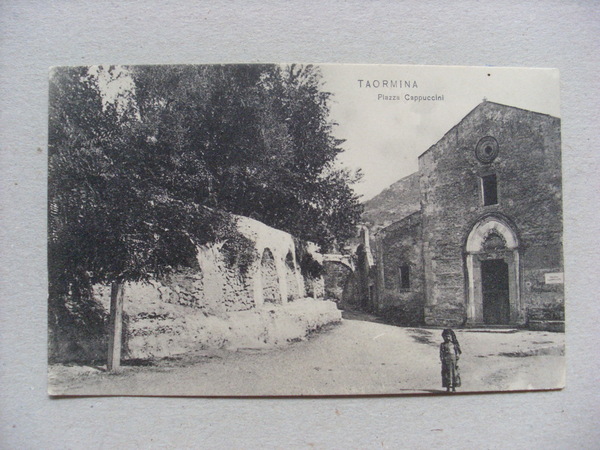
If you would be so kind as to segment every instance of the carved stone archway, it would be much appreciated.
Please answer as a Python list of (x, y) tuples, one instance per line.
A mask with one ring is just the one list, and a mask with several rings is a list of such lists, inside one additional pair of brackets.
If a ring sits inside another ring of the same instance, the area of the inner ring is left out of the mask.
[(492, 215), (481, 218), (473, 227), (467, 238), (465, 246), (465, 258), (467, 293), (467, 325), (518, 325), (523, 323), (523, 314), (521, 305), (519, 240), (516, 231), (509, 221), (499, 216)]

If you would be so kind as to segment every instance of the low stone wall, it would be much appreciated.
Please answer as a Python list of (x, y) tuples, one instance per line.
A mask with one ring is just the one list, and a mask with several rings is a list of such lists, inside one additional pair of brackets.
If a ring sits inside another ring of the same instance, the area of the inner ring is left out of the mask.
[(528, 322), (528, 329), (538, 331), (565, 332), (565, 321), (541, 320), (532, 320)]
[(250, 310), (230, 312), (219, 316), (206, 314), (201, 309), (158, 301), (129, 301), (125, 303), (124, 309), (128, 317), (127, 336), (127, 352), (122, 359), (150, 359), (176, 355), (200, 349), (266, 348), (279, 346), (297, 340), (302, 340), (312, 332), (327, 324), (340, 322), (341, 313), (333, 302), (306, 298), (285, 304), (265, 304)]
[[(288, 233), (275, 229), (253, 219), (237, 216), (238, 229), (254, 246), (255, 259), (243, 273), (239, 267), (229, 265), (222, 251), (223, 243), (219, 243), (197, 247), (196, 268), (180, 269), (161, 279), (148, 282), (126, 283), (124, 291), (125, 301), (132, 303), (155, 304), (166, 303), (198, 309), (209, 315), (221, 315), (236, 311), (245, 311), (264, 304), (282, 304), (306, 297), (324, 298), (324, 283), (322, 277), (314, 278), (302, 276), (293, 237)], [(110, 296), (110, 287), (98, 285), (94, 287), (94, 296), (106, 304)], [(311, 255), (314, 260), (322, 264), (322, 257), (315, 244), (307, 243), (304, 250)]]
[[(309, 333), (327, 324), (341, 320), (341, 314), (333, 302), (321, 300), (324, 295), (323, 277), (303, 277), (294, 238), (289, 234), (249, 218), (237, 216), (238, 231), (252, 244), (256, 258), (243, 268), (228, 259), (223, 249), (224, 242), (199, 247), (195, 267), (178, 270), (158, 280), (126, 283), (124, 287), (123, 359), (142, 359), (170, 356), (197, 349), (274, 346), (305, 337)], [(69, 298), (57, 299), (49, 303), (49, 358), (50, 362), (91, 361), (106, 361), (108, 341), (108, 312), (110, 308), (110, 286), (95, 285), (91, 298), (79, 303)], [(304, 243), (302, 252), (322, 265), (322, 257), (313, 243)]]

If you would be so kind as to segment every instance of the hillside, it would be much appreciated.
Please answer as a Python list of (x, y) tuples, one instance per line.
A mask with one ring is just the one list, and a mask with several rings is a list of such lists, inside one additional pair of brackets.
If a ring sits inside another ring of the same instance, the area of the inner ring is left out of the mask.
[(370, 229), (373, 233), (419, 210), (420, 206), (419, 174), (416, 172), (394, 183), (389, 187), (371, 199), (364, 203), (364, 211), (362, 216), (362, 220)]

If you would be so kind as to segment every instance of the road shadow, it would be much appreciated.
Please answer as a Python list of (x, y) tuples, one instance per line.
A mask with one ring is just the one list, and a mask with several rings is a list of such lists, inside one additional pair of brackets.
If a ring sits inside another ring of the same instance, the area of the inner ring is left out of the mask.
[(437, 346), (440, 344), (435, 340), (433, 332), (428, 330), (417, 328), (408, 328), (409, 336), (418, 343), (428, 345)]
[(342, 310), (342, 318), (346, 320), (351, 320), (364, 321), (378, 323), (383, 324), (387, 324), (382, 319), (376, 316), (362, 311), (346, 310)]
[(362, 311), (350, 310), (342, 310), (342, 319), (349, 320), (364, 321), (404, 328), (408, 331), (411, 338), (421, 344), (436, 346), (440, 344), (434, 339), (434, 335), (432, 331), (426, 329), (420, 328), (401, 326), (393, 324), (380, 317)]

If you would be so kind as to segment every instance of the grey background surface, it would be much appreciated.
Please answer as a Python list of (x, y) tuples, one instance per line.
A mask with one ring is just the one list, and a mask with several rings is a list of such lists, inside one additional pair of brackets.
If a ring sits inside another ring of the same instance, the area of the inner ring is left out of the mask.
[[(600, 9), (595, 1), (494, 2), (392, 1), (271, 2), (109, 1), (5, 1), (0, 2), (0, 259), (0, 448), (251, 448), (266, 447), (366, 448), (429, 447), (486, 448), (593, 448), (600, 442), (598, 426), (600, 366), (598, 347), (600, 308), (597, 277), (599, 240), (598, 211), (600, 144), (598, 137)], [(92, 398), (52, 400), (46, 396), (46, 180), (47, 72), (49, 66), (106, 63), (208, 63), (212, 62), (325, 62), (474, 65), (557, 67), (561, 70), (567, 312), (567, 389), (555, 392), (429, 397), (295, 399)]]

